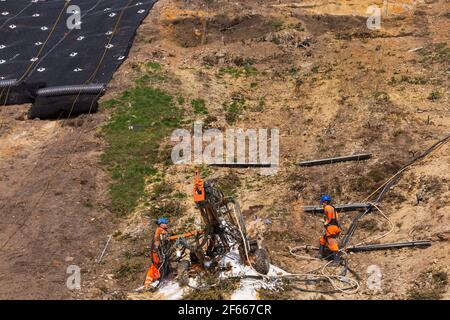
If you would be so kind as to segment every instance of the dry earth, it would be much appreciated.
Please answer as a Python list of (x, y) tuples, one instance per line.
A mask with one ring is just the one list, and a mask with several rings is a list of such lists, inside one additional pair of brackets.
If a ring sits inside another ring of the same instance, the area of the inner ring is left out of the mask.
[[(183, 95), (187, 100), (204, 98), (209, 114), (209, 127), (280, 128), (280, 169), (277, 175), (265, 177), (252, 170), (237, 170), (236, 175), (221, 169), (210, 173), (225, 179), (231, 176), (237, 181), (236, 192), (249, 222), (268, 218), (273, 223), (256, 228), (270, 251), (273, 263), (290, 271), (307, 271), (315, 264), (290, 256), (288, 247), (307, 244), (315, 245), (322, 230), (319, 217), (302, 213), (298, 205), (316, 203), (320, 194), (329, 193), (340, 203), (361, 201), (412, 158), (449, 133), (449, 1), (396, 1), (383, 10), (381, 30), (371, 31), (366, 27), (367, 7), (383, 1), (240, 1), (160, 0), (140, 28), (129, 58), (116, 74), (104, 99), (115, 97), (124, 89), (131, 87), (138, 74), (136, 66), (149, 61), (160, 63), (171, 79), (154, 85), (177, 95)], [(150, 209), (144, 202), (127, 218), (117, 219), (110, 209), (108, 191), (109, 177), (99, 164), (99, 156), (106, 146), (96, 133), (109, 117), (109, 110), (65, 121), (34, 121), (25, 119), (26, 106), (8, 106), (0, 108), (0, 204), (2, 216), (0, 223), (0, 298), (125, 298), (127, 293), (141, 284), (149, 262), (144, 253), (152, 231), (145, 213)], [(439, 298), (450, 299), (448, 285), (433, 288), (433, 276), (449, 273), (450, 145), (445, 146), (410, 168), (382, 201), (382, 208), (394, 225), (393, 231), (382, 242), (433, 239), (432, 248), (353, 254), (348, 257), (350, 266), (362, 277), (362, 289), (355, 295), (319, 295), (290, 290), (270, 298), (383, 299), (401, 299), (427, 296), (432, 288)], [(164, 169), (167, 181), (188, 195), (185, 214), (173, 227), (182, 228), (196, 215), (190, 199), (193, 166), (171, 166)], [(370, 161), (302, 169), (295, 166), (296, 161), (356, 153), (361, 151), (373, 153)], [(390, 226), (375, 212), (362, 221), (353, 241), (357, 243), (386, 232)], [(79, 265), (82, 270), (82, 290), (70, 293), (65, 286), (67, 265)], [(365, 287), (367, 266), (378, 265), (382, 272), (382, 291), (374, 292)], [(223, 105), (237, 98), (246, 104), (233, 125), (227, 122)], [(114, 237), (102, 264), (95, 263), (109, 234), (122, 235)], [(115, 277), (118, 266), (129, 266), (130, 274), (123, 278)], [(354, 214), (346, 214), (341, 218), (345, 230)], [(206, 116), (192, 116), (192, 120), (205, 120)], [(192, 113), (187, 102), (184, 108)]]

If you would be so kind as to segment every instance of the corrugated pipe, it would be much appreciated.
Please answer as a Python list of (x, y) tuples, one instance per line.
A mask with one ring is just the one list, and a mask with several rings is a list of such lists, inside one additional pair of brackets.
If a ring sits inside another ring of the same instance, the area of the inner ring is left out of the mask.
[(99, 94), (105, 91), (106, 85), (101, 83), (99, 84), (79, 85), (61, 86), (49, 87), (38, 89), (36, 93), (37, 96), (41, 97), (60, 96), (64, 95), (85, 94)]
[(17, 85), (18, 83), (16, 79), (11, 79), (7, 80), (0, 80), (0, 88), (9, 87), (11, 87)]

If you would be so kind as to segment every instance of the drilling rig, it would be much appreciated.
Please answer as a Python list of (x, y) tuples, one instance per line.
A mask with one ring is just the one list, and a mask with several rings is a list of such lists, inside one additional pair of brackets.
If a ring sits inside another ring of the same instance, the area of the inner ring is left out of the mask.
[(226, 197), (223, 192), (214, 180), (203, 181), (197, 170), (195, 174), (193, 196), (196, 208), (200, 211), (202, 226), (201, 230), (190, 231), (182, 234), (167, 236), (162, 242), (163, 263), (162, 272), (162, 277), (176, 270), (181, 270), (175, 264), (182, 265), (184, 273), (192, 268), (209, 271), (220, 269), (220, 262), (232, 249), (239, 252), (240, 263), (249, 266), (258, 273), (265, 275), (270, 271), (270, 261), (267, 251), (259, 245), (257, 240), (250, 239), (247, 235), (246, 227), (239, 203), (232, 197)]

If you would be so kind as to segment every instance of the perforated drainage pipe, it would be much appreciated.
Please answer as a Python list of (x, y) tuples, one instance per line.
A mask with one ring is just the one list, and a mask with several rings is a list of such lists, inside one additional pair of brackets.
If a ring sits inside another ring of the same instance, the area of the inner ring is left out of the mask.
[(44, 88), (37, 90), (36, 95), (40, 97), (62, 96), (63, 95), (86, 94), (99, 94), (105, 91), (106, 85), (101, 83), (101, 84), (77, 85), (63, 86), (59, 86)]
[(0, 88), (9, 87), (11, 87), (17, 85), (18, 83), (16, 79), (12, 79), (8, 80), (0, 80)]

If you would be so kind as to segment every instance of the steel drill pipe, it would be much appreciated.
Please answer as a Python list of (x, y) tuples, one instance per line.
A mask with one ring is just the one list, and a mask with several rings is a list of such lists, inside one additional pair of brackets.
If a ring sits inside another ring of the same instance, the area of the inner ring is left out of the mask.
[(219, 167), (239, 168), (268, 168), (272, 166), (272, 164), (268, 163), (213, 163), (208, 166)]
[[(366, 210), (370, 208), (372, 208), (372, 204), (368, 203), (355, 203), (351, 204), (347, 204), (335, 205), (334, 208), (339, 212), (345, 212), (361, 210)], [(319, 206), (304, 206), (303, 208), (304, 212), (313, 213), (323, 213), (323, 207)]]
[(355, 155), (345, 156), (330, 158), (315, 160), (303, 161), (298, 163), (299, 166), (306, 167), (316, 166), (320, 165), (331, 164), (340, 162), (351, 161), (357, 161), (370, 159), (373, 156), (370, 154), (357, 154)]
[(375, 250), (398, 249), (409, 247), (428, 247), (432, 245), (432, 242), (429, 240), (418, 240), (420, 241), (403, 242), (395, 243), (377, 244), (361, 246), (351, 247), (347, 248), (347, 251), (352, 252), (374, 251)]

